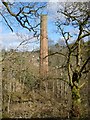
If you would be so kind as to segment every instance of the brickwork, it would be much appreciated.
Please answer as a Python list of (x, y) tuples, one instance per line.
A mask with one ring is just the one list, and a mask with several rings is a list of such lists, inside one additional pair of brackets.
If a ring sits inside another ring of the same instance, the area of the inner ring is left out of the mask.
[(48, 70), (48, 57), (46, 57), (48, 54), (48, 44), (47, 31), (47, 15), (41, 15), (41, 20), (40, 33), (40, 76), (44, 76), (42, 77), (47, 76)]

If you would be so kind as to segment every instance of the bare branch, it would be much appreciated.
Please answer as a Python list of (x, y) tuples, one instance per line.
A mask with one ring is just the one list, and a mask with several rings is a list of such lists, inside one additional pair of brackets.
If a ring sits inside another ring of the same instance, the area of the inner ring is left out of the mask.
[(90, 57), (88, 57), (88, 58), (84, 63), (79, 72), (79, 74), (80, 76), (85, 67), (88, 63), (90, 61)]
[(58, 54), (63, 56), (66, 57), (66, 55), (62, 53), (58, 52), (53, 52), (55, 53), (52, 53), (44, 57), (43, 59), (47, 58), (46, 57)]
[[(19, 10), (17, 12), (19, 13), (16, 13), (12, 12), (11, 7), (10, 9), (10, 4), (8, 2), (4, 2), (4, 0), (2, 0), (3, 5), (5, 6), (9, 14), (15, 18), (23, 28), (25, 28), (31, 32), (31, 30), (34, 34), (34, 36), (38, 36), (37, 33), (38, 33), (38, 29), (37, 29), (40, 24), (41, 23), (37, 23), (36, 20), (36, 18), (39, 18), (40, 14), (39, 16), (40, 12), (38, 11), (42, 9), (47, 5), (45, 4), (46, 5), (42, 5), (38, 6), (38, 7), (36, 6), (39, 4), (38, 3), (34, 3), (32, 4), (28, 3), (28, 5), (24, 5), (20, 3), (21, 5), (20, 7), (19, 5)], [(28, 9), (26, 12), (25, 9), (28, 8)], [(35, 8), (37, 7), (38, 8), (37, 9)], [(35, 25), (34, 23), (35, 21)]]
[(15, 17), (16, 16), (18, 15), (16, 14), (14, 14), (10, 9), (7, 2), (3, 2), (2, 0), (2, 2), (7, 9), (10, 14)]
[(0, 13), (1, 15), (5, 21), (7, 25), (10, 29), (13, 33), (13, 30), (11, 26), (9, 24), (7, 20), (1, 12)]

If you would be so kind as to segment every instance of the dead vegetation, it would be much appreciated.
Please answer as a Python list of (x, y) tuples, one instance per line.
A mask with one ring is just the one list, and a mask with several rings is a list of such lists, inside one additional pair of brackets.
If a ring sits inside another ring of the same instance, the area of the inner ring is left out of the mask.
[[(61, 57), (57, 55), (51, 56), (49, 58), (49, 72), (50, 70), (48, 77), (44, 79), (40, 79), (39, 76), (39, 58), (38, 60), (39, 55), (38, 52), (31, 53), (29, 52), (19, 52), (13, 51), (13, 53), (10, 58), (9, 56), (10, 52), (3, 53), (3, 57), (5, 54), (6, 58), (3, 62), (2, 67), (3, 70), (2, 75), (3, 89), (2, 93), (3, 97), (3, 103), (2, 107), (3, 111), (3, 118), (34, 118), (57, 117), (61, 117), (65, 118), (65, 117), (69, 118), (70, 116), (71, 102), (72, 104), (71, 97), (71, 92), (70, 87), (69, 87), (67, 82), (65, 81), (67, 77), (67, 73), (65, 67), (62, 69), (63, 62), (61, 63), (60, 61), (58, 64), (59, 59), (61, 61), (63, 61)], [(85, 89), (81, 89), (82, 104), (83, 116), (87, 116), (88, 114), (88, 108), (87, 110), (88, 104), (88, 97), (87, 92), (88, 88), (87, 83), (84, 88)], [(86, 80), (88, 81), (88, 79), (86, 76)], [(57, 57), (57, 59), (54, 58)], [(63, 78), (65, 79), (60, 79)]]

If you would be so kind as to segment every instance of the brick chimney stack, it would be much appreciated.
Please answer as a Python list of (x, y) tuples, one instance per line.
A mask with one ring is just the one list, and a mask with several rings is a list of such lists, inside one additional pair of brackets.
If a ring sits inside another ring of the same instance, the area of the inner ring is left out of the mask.
[(48, 43), (47, 30), (47, 15), (41, 15), (41, 19), (40, 32), (40, 77), (46, 77), (48, 73)]

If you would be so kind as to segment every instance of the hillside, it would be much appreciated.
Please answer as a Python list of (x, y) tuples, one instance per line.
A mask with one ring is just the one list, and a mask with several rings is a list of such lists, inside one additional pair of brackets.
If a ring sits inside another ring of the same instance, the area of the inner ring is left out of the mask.
[[(60, 54), (49, 55), (49, 77), (47, 80), (43, 80), (39, 78), (39, 51), (31, 52), (21, 52), (11, 51), (7, 52), (3, 51), (5, 52), (2, 52), (3, 59), (5, 56), (5, 58), (2, 64), (2, 75), (3, 89), (2, 93), (3, 97), (3, 118), (8, 118), (6, 117), (13, 118), (31, 118), (36, 117), (34, 118), (41, 117), (39, 118), (48, 117), (69, 117), (69, 113), (71, 106), (71, 94), (70, 89), (66, 82), (65, 82), (60, 79), (56, 79), (56, 78), (60, 78), (62, 77), (65, 81), (67, 78), (67, 71), (65, 66), (66, 64), (66, 59)], [(83, 106), (83, 116), (87, 116), (88, 114), (88, 108), (87, 110), (88, 104), (88, 92), (87, 94), (88, 88), (88, 83), (86, 83), (84, 87), (84, 89), (81, 89), (81, 93)], [(60, 53), (63, 52), (63, 54), (67, 55), (67, 48), (59, 46), (52, 46), (49, 50), (49, 54), (60, 52)], [(85, 53), (86, 50), (88, 52), (87, 42), (85, 47), (82, 46), (82, 56), (87, 57)], [(88, 76), (87, 78), (85, 73), (81, 82), (88, 81)], [(73, 67), (74, 65), (74, 58), (72, 57)]]

